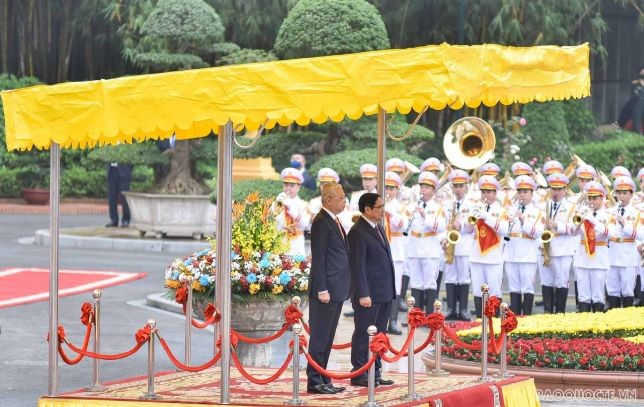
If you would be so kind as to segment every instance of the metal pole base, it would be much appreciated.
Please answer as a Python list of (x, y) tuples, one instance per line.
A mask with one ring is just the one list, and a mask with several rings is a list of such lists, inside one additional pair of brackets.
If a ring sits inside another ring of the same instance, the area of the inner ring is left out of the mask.
[(502, 379), (514, 377), (515, 375), (511, 373), (507, 372), (503, 373), (500, 372), (496, 374), (496, 377)]
[(148, 400), (157, 400), (162, 399), (162, 397), (156, 394), (151, 394), (146, 392), (143, 396), (139, 397), (139, 399)]
[(447, 376), (451, 373), (447, 371), (442, 369), (432, 369), (431, 371), (431, 375), (433, 376), (442, 377)]
[(91, 385), (93, 386), (86, 387), (84, 390), (88, 392), (98, 392), (106, 390), (107, 388), (106, 386), (98, 385)]
[(412, 394), (405, 394), (401, 399), (405, 401), (413, 401), (420, 400), (423, 398), (422, 395), (418, 394), (419, 393), (416, 393)]
[(487, 377), (482, 377), (477, 380), (480, 382), (493, 382), (497, 380), (494, 377), (490, 376), (485, 376)]
[(290, 399), (288, 400), (283, 402), (283, 405), (295, 405), (297, 406), (302, 405), (306, 405), (306, 401), (301, 399)]
[(378, 403), (379, 402), (374, 401), (370, 402), (369, 401), (359, 405), (361, 407), (383, 407), (383, 405)]

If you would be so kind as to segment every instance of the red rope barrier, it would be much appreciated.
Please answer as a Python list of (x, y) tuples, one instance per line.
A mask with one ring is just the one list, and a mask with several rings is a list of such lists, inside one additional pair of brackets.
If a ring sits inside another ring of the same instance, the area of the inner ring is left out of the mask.
[(487, 317), (491, 319), (492, 318), (496, 316), (498, 309), (500, 305), (500, 299), (494, 296), (490, 296), (492, 297), (489, 297), (487, 303), (485, 304), (485, 308), (484, 312)]
[(151, 331), (149, 326), (147, 325), (136, 332), (135, 337), (137, 344), (131, 349), (125, 352), (117, 354), (99, 354), (88, 351), (78, 348), (68, 341), (64, 341), (70, 349), (79, 354), (93, 358), (97, 359), (108, 360), (116, 360), (125, 358), (135, 353), (150, 339), (150, 335)]
[[(193, 318), (191, 318), (191, 324), (196, 328), (201, 329), (205, 328), (211, 324), (219, 322), (221, 318), (221, 316), (219, 312), (212, 303), (208, 303), (205, 310), (203, 310), (205, 320), (202, 324)], [(187, 307), (185, 301), (182, 305), (183, 311), (184, 316), (186, 316)]]
[[(62, 346), (62, 341), (59, 340), (58, 345), (58, 351), (62, 359), (66, 364), (70, 365), (74, 365), (78, 363), (83, 359), (84, 355), (80, 354), (76, 357), (74, 359), (70, 359), (65, 352)], [(82, 351), (86, 351), (89, 343), (90, 338), (93, 325), (88, 321), (86, 325), (86, 331), (82, 347)], [(66, 341), (64, 337), (64, 330), (63, 333), (63, 341)], [(59, 331), (63, 328), (61, 327), (63, 326), (59, 327)]]
[(306, 352), (303, 352), (308, 362), (316, 371), (324, 376), (337, 380), (354, 378), (360, 376), (366, 372), (373, 363), (375, 363), (377, 356), (373, 354), (367, 363), (357, 370), (346, 374), (336, 374), (329, 371), (323, 368)]
[(202, 371), (211, 367), (220, 359), (221, 355), (221, 351), (218, 351), (216, 355), (209, 361), (201, 365), (196, 366), (192, 366), (186, 365), (180, 362), (173, 354), (170, 348), (167, 344), (165, 340), (157, 333), (158, 338), (161, 345), (165, 351), (172, 363), (177, 367), (182, 370), (192, 372)]
[[(406, 356), (407, 354), (407, 350), (414, 334), (416, 328), (412, 327), (405, 342), (402, 346), (400, 350), (395, 349), (394, 347), (390, 345), (388, 350), (397, 356)], [(384, 360), (388, 362), (391, 363), (391, 362), (383, 357), (383, 361)], [(396, 361), (401, 357), (399, 357), (394, 360), (391, 361)]]
[(239, 340), (246, 343), (257, 344), (267, 343), (280, 337), (286, 332), (289, 326), (288, 324), (284, 324), (280, 330), (273, 334), (262, 338), (253, 338), (247, 337), (241, 334), (235, 330), (231, 328), (231, 332), (238, 337)]
[(281, 376), (288, 366), (291, 361), (293, 356), (292, 352), (289, 354), (282, 365), (275, 374), (263, 379), (259, 379), (254, 377), (246, 371), (240, 362), (235, 352), (231, 352), (232, 359), (236, 367), (245, 378), (256, 384), (267, 384), (275, 380)]
[[(332, 349), (339, 350), (346, 349), (351, 347), (351, 342), (346, 342), (348, 343), (338, 344), (334, 344), (332, 345)], [(308, 324), (303, 320), (301, 320), (301, 323), (306, 333), (310, 336), (310, 328)]]
[(481, 344), (479, 343), (475, 345), (476, 344), (469, 344), (463, 341), (457, 336), (455, 332), (451, 330), (448, 326), (444, 326), (444, 331), (449, 339), (450, 339), (456, 343), (457, 345), (469, 350), (474, 351), (480, 351), (481, 349)]
[(94, 321), (95, 317), (93, 307), (90, 303), (86, 302), (82, 304), (81, 309), (81, 315), (80, 320), (83, 325), (88, 325), (89, 323)]

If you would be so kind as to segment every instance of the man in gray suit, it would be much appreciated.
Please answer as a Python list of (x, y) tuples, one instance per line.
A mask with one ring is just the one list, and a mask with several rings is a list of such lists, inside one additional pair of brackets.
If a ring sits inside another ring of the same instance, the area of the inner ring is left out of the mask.
[[(331, 183), (323, 186), (321, 190), (322, 208), (314, 219), (311, 228), (311, 251), (312, 259), (309, 289), (309, 319), (310, 329), (309, 352), (317, 364), (326, 369), (343, 303), (349, 296), (350, 280), (348, 247), (344, 230), (336, 216), (344, 210), (346, 197), (341, 185), (336, 183)], [(309, 364), (307, 368), (307, 389), (308, 393), (329, 394), (336, 394), (346, 388), (333, 386), (329, 378), (321, 375)]]

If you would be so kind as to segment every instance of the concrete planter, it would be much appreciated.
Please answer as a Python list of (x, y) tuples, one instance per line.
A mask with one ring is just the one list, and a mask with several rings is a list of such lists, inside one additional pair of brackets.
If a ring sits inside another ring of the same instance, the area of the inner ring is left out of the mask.
[(205, 235), (214, 235), (216, 224), (214, 219), (216, 215), (216, 206), (210, 202), (208, 195), (173, 195), (141, 193), (128, 191), (124, 193), (131, 212), (131, 226), (139, 230), (140, 235), (143, 236), (147, 233), (151, 233), (158, 238), (162, 238), (166, 236), (185, 237), (192, 237), (199, 240)]

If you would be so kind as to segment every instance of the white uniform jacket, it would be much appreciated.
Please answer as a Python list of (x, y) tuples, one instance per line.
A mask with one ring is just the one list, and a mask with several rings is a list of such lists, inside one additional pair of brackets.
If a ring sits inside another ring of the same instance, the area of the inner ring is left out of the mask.
[(504, 261), (508, 262), (527, 263), (537, 263), (539, 246), (541, 245), (540, 238), (544, 230), (544, 220), (541, 211), (534, 204), (530, 203), (525, 206), (523, 214), (524, 218), (524, 222), (522, 225), (518, 217), (520, 213), (519, 208), (514, 207), (509, 214), (509, 232), (507, 236), (510, 239), (506, 241), (504, 248)]

